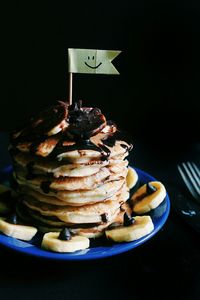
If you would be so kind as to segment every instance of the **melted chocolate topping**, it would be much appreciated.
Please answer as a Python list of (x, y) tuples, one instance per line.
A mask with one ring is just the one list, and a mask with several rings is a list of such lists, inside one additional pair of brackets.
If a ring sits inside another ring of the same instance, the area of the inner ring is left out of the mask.
[(107, 222), (109, 221), (108, 216), (108, 214), (107, 213), (103, 213), (101, 216), (102, 222), (108, 223)]
[(152, 184), (148, 182), (146, 185), (146, 194), (149, 195), (150, 195), (157, 191), (157, 188), (155, 186), (151, 185)]
[(65, 241), (67, 241), (71, 239), (71, 234), (68, 228), (63, 228), (59, 235), (58, 239)]
[(135, 219), (134, 218), (130, 216), (125, 212), (124, 215), (124, 226), (128, 226), (132, 225), (135, 221)]
[[(108, 147), (113, 147), (117, 141), (125, 141), (128, 145), (121, 143), (121, 146), (127, 150), (125, 151), (130, 151), (132, 147), (132, 142), (130, 137), (125, 133), (118, 130), (113, 133), (112, 126), (116, 129), (116, 125), (111, 121), (106, 122), (106, 118), (105, 117), (98, 108), (92, 108), (82, 107), (82, 103), (80, 100), (67, 108), (65, 103), (61, 102), (40, 113), (35, 117), (31, 119), (30, 124), (18, 134), (13, 134), (12, 143), (13, 145), (17, 145), (18, 143), (29, 142), (31, 143), (30, 149), (30, 153), (35, 154), (37, 151), (40, 144), (48, 138), (47, 134), (49, 130), (58, 125), (64, 120), (70, 125), (59, 133), (58, 137), (60, 140), (55, 147), (49, 156), (50, 158), (54, 158), (63, 153), (75, 150), (92, 150), (100, 152), (102, 160), (107, 160), (110, 155), (110, 151)], [(90, 140), (91, 137), (101, 131), (107, 124), (111, 128), (111, 132), (97, 145)], [(65, 141), (71, 141), (73, 145), (64, 145)], [(31, 167), (29, 169), (28, 174), (28, 178), (32, 176)], [(17, 148), (13, 147), (13, 151)]]
[(94, 108), (80, 107), (82, 106), (82, 102), (80, 101), (74, 105), (69, 107), (68, 121), (69, 123), (68, 132), (72, 134), (75, 138), (87, 139), (101, 131), (106, 125), (106, 119), (105, 117), (98, 108)]
[(54, 157), (55, 157), (63, 153), (76, 150), (92, 150), (100, 152), (102, 156), (102, 159), (105, 160), (109, 157), (110, 153), (110, 151), (107, 147), (102, 144), (97, 146), (93, 142), (88, 139), (81, 139), (77, 141), (74, 145), (67, 146), (63, 146), (63, 143), (65, 139), (63, 138), (57, 145), (53, 151), (51, 155)]
[(110, 147), (113, 147), (118, 139), (118, 141), (124, 141), (130, 146), (124, 145), (126, 144), (121, 144), (122, 147), (130, 151), (132, 148), (132, 142), (131, 138), (127, 133), (119, 131), (118, 129), (117, 131), (116, 131), (106, 138), (101, 140), (103, 141), (102, 142), (106, 145)]

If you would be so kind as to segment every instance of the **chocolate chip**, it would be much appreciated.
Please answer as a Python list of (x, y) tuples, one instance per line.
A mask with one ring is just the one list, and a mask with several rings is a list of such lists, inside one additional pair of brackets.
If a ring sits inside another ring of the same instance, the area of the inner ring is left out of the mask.
[(10, 215), (7, 217), (7, 222), (15, 225), (18, 223), (18, 219), (16, 214), (14, 213)]
[(125, 212), (124, 215), (124, 226), (128, 226), (132, 225), (135, 221), (135, 219), (134, 218), (130, 216)]
[(59, 235), (58, 239), (65, 241), (67, 241), (71, 239), (71, 234), (68, 228), (63, 228)]
[(102, 222), (108, 222), (108, 215), (109, 214), (105, 213), (101, 215)]
[(146, 192), (149, 196), (150, 195), (157, 191), (157, 188), (154, 186), (150, 184), (152, 183), (148, 182), (146, 185)]

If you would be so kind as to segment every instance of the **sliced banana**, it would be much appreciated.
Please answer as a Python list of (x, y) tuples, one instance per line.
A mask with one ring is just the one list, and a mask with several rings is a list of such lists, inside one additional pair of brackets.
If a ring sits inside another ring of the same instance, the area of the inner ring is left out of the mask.
[(153, 231), (154, 227), (153, 223), (150, 216), (138, 216), (134, 217), (135, 222), (131, 225), (127, 226), (121, 226), (111, 229), (106, 230), (105, 233), (107, 238), (116, 242), (128, 242), (136, 240), (148, 234)]
[(148, 212), (153, 209), (154, 209), (159, 206), (161, 202), (165, 199), (166, 195), (166, 191), (164, 185), (160, 182), (156, 181), (153, 181), (148, 183), (151, 187), (155, 188), (155, 191), (152, 190), (152, 193), (147, 193), (147, 184), (144, 185), (137, 190), (133, 195), (131, 199), (131, 203), (133, 208), (134, 213), (142, 214)]
[(15, 224), (8, 223), (5, 219), (6, 218), (0, 218), (0, 232), (4, 233), (6, 235), (22, 240), (27, 241), (31, 240), (34, 236), (36, 234), (37, 230), (35, 227), (23, 225)]
[(90, 243), (89, 239), (85, 237), (81, 236), (72, 236), (71, 239), (67, 240), (60, 240), (59, 237), (60, 232), (49, 232), (44, 235), (41, 246), (43, 249), (52, 251), (56, 252), (67, 253), (74, 252), (78, 250), (82, 250), (88, 248)]
[(131, 189), (134, 187), (138, 180), (138, 176), (136, 172), (133, 168), (128, 167), (128, 171), (126, 179), (126, 183), (128, 188)]

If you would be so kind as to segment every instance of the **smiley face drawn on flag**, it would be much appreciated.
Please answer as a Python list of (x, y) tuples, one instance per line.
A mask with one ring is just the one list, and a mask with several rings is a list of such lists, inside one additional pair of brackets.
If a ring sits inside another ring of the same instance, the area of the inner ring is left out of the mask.
[[(87, 58), (89, 60), (84, 62), (86, 66), (93, 69), (97, 69), (102, 63), (103, 62), (99, 62), (96, 66), (95, 61), (95, 57), (93, 54), (92, 59), (91, 58), (89, 55)], [(92, 66), (91, 64), (92, 61)]]
[(119, 74), (119, 73), (112, 63), (112, 60), (122, 52), (120, 51), (112, 50), (108, 50), (86, 49), (76, 49), (70, 48), (69, 50), (68, 48), (69, 66), (69, 72), (74, 73), (80, 73), (101, 74)]

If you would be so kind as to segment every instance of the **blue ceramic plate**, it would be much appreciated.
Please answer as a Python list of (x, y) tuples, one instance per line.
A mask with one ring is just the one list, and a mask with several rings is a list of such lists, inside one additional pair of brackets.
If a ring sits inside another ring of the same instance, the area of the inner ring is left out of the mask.
[[(135, 241), (131, 242), (117, 243), (113, 243), (109, 242), (102, 238), (91, 241), (91, 246), (89, 249), (78, 251), (74, 253), (70, 254), (63, 254), (46, 251), (40, 248), (41, 236), (37, 236), (30, 242), (25, 242), (0, 234), (0, 244), (9, 248), (16, 251), (26, 254), (48, 259), (61, 260), (82, 260), (97, 259), (115, 255), (131, 250), (138, 246), (147, 241), (159, 231), (162, 227), (166, 221), (168, 217), (170, 208), (170, 202), (168, 194), (165, 199), (161, 204), (161, 205), (151, 212), (152, 220), (154, 224), (154, 230), (149, 234)], [(135, 169), (138, 174), (140, 184), (156, 180), (156, 179), (151, 176), (143, 171), (138, 169)]]

